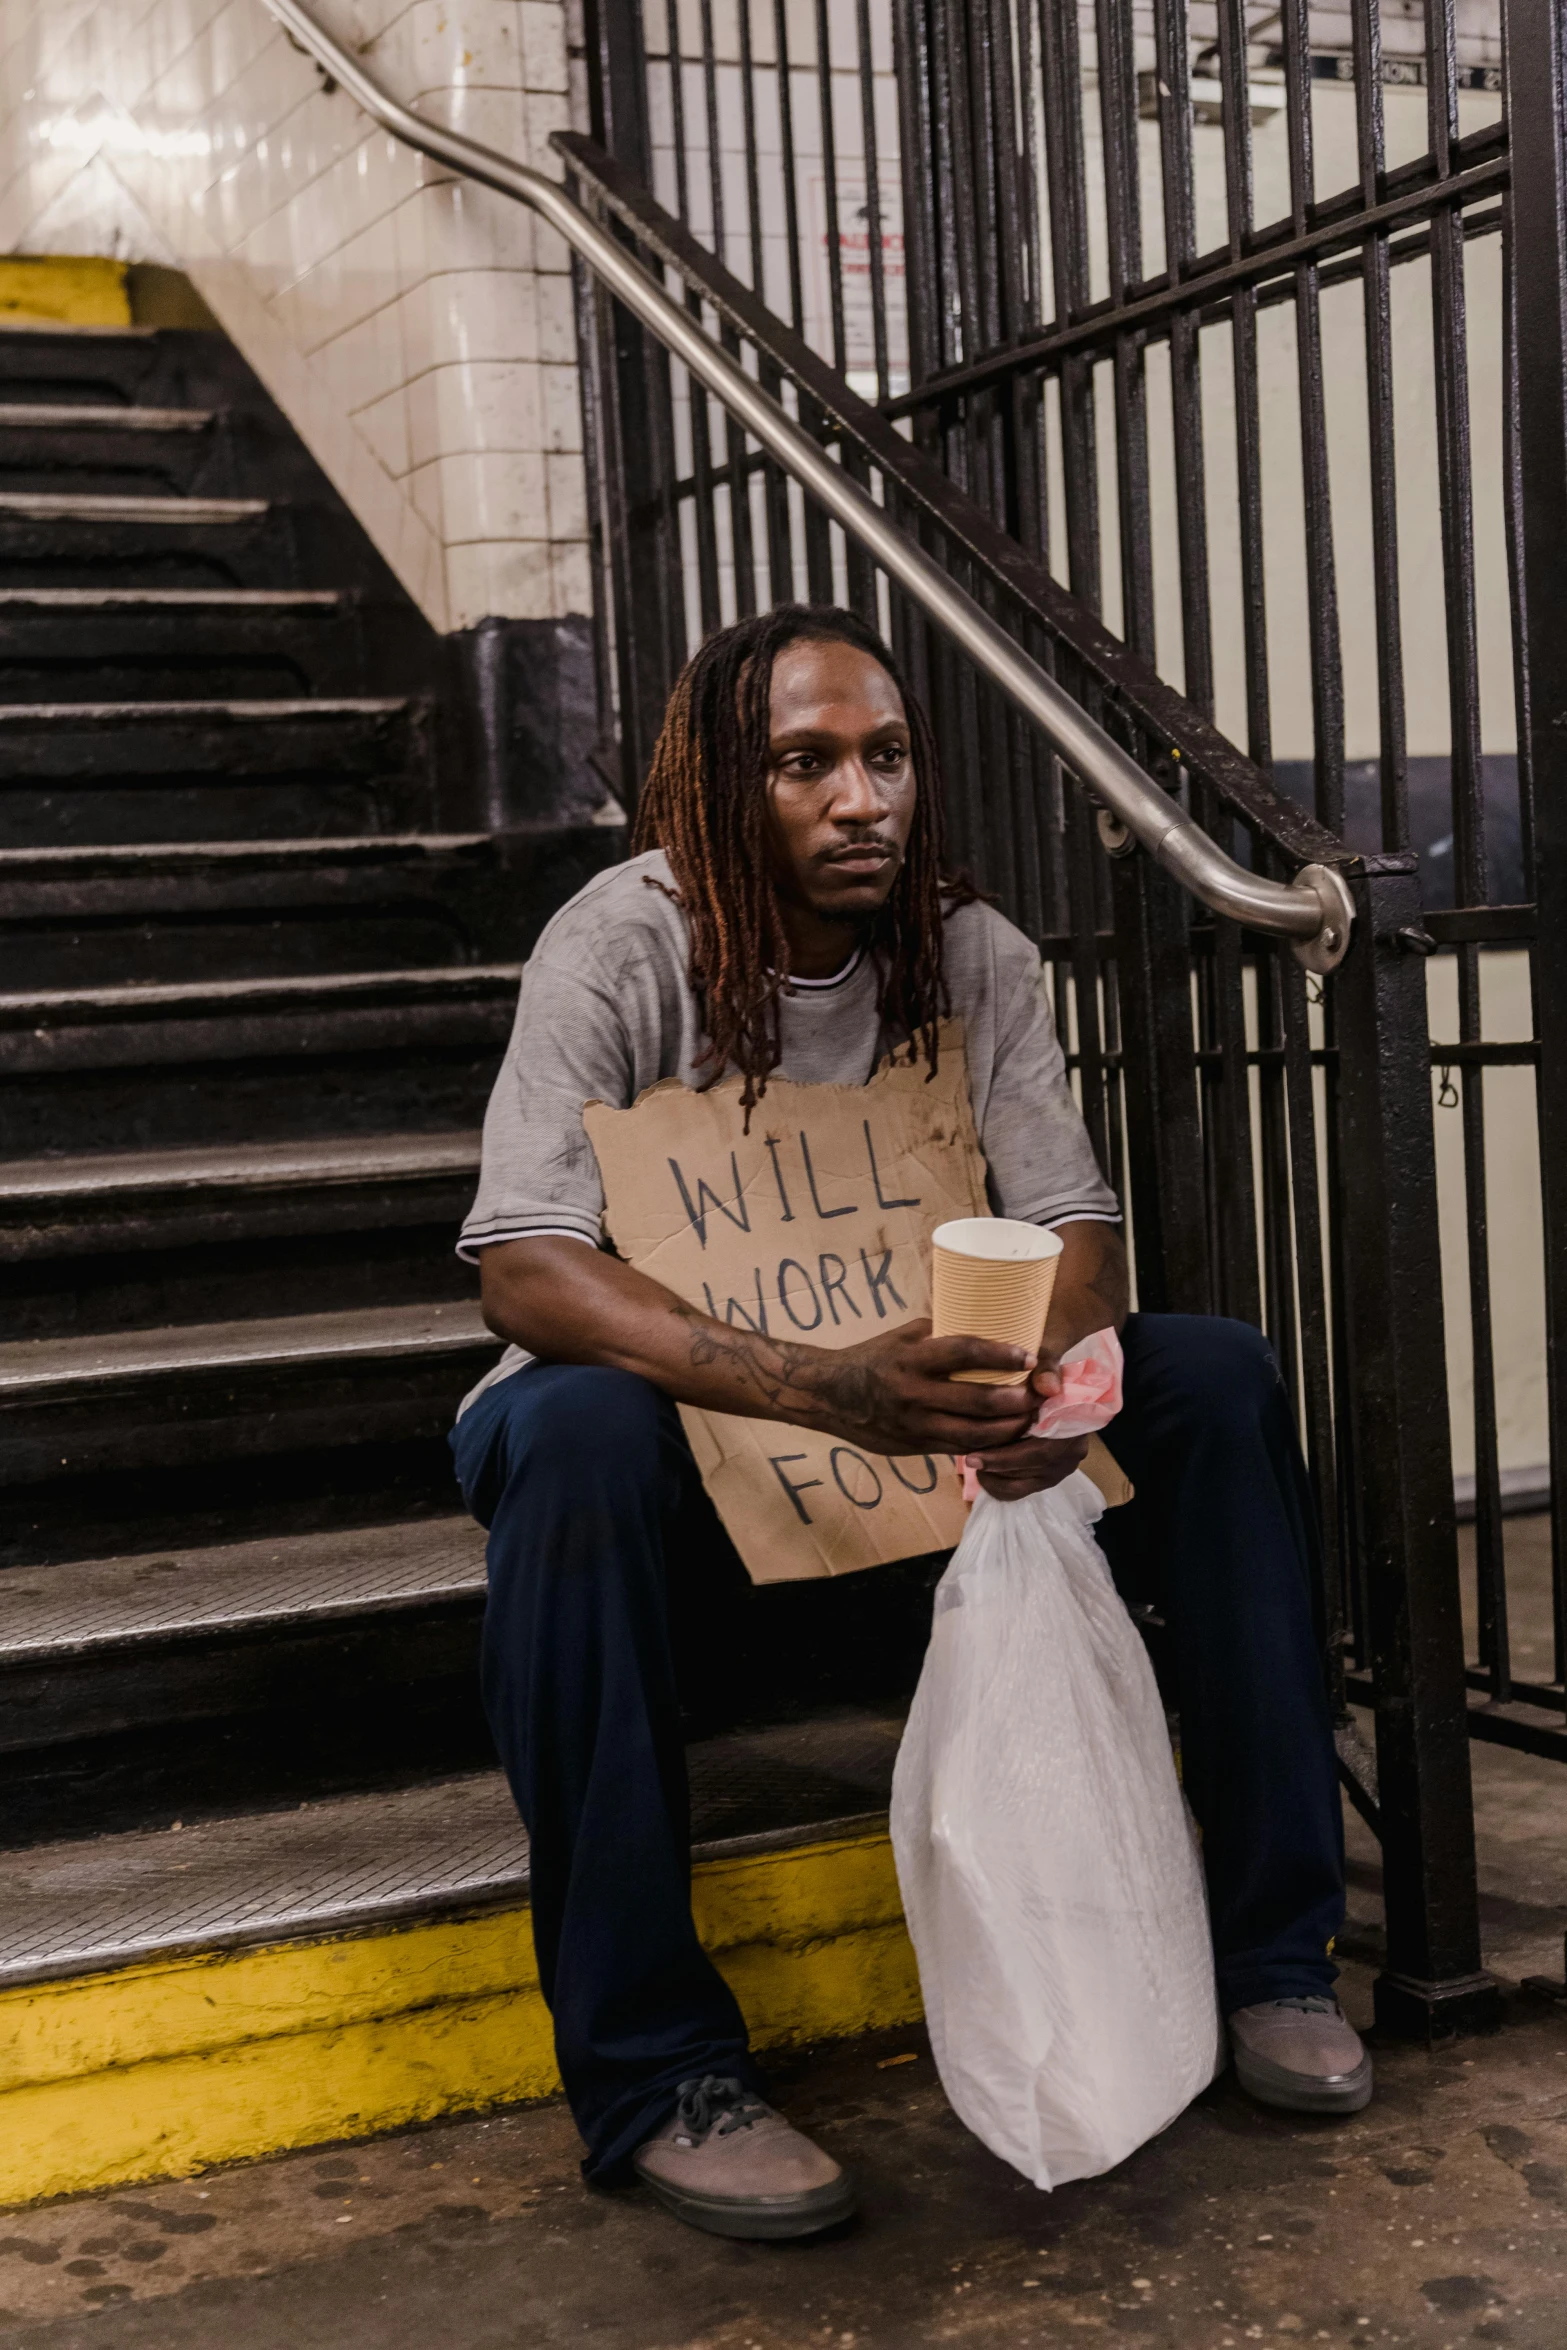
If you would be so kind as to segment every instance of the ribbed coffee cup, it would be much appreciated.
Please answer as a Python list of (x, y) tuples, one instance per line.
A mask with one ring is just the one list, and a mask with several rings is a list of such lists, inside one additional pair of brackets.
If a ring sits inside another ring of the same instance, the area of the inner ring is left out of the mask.
[[(1007, 1218), (964, 1218), (941, 1225), (933, 1233), (932, 1306), (934, 1336), (972, 1335), (1036, 1352), (1041, 1343), (1063, 1244), (1056, 1233), (1035, 1225)], [(1019, 1383), (1026, 1373), (974, 1369), (952, 1374), (963, 1383), (1002, 1385)]]

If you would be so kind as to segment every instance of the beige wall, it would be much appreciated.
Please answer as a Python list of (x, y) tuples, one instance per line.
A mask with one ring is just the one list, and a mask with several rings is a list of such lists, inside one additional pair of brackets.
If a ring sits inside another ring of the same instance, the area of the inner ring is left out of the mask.
[[(182, 267), (292, 420), (411, 593), (438, 627), (459, 628), (487, 615), (552, 618), (591, 609), (575, 344), (566, 250), (519, 206), (453, 181), (372, 128), (343, 94), (325, 95), (316, 72), (257, 0), (0, 0), (0, 252), (110, 254)], [(548, 134), (568, 121), (567, 27), (563, 0), (319, 0), (323, 23), (357, 47), (395, 95), (509, 153), (554, 170)]]

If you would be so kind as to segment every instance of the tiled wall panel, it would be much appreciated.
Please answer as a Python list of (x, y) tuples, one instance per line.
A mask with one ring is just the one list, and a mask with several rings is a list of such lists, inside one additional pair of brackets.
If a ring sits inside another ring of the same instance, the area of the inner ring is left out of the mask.
[[(449, 178), (371, 126), (342, 93), (330, 94), (257, 0), (0, 0), (0, 252), (104, 253), (184, 267), (425, 611), (440, 628), (461, 628), (486, 615), (549, 619), (587, 611), (590, 599), (575, 341), (566, 248), (520, 207)], [(549, 135), (568, 121), (565, 0), (320, 0), (321, 17), (401, 100), (524, 161), (555, 171)]]

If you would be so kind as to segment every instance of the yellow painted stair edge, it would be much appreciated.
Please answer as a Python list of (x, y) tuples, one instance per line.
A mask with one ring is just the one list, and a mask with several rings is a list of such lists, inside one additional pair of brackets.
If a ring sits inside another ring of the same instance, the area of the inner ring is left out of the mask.
[[(190, 2173), (210, 2165), (373, 2132), (489, 2104), (545, 2096), (559, 2089), (548, 2016), (538, 1986), (528, 1909), (520, 1907), (342, 1937), (185, 1957), (0, 1993), (0, 2204)], [(904, 1926), (888, 1836), (874, 1832), (771, 1852), (715, 1858), (696, 1865), (693, 1896), (700, 1935), (737, 1994), (756, 2046), (772, 2049), (910, 2023), (921, 2011), (915, 1959)]]
[(74, 326), (128, 326), (133, 322), (125, 263), (98, 257), (0, 257), (0, 328), (13, 319), (29, 323), (49, 322)]

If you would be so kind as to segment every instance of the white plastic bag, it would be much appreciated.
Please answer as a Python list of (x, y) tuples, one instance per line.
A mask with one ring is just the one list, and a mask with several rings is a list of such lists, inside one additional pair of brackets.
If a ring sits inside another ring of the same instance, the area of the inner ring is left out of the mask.
[(1043, 2189), (1107, 2170), (1169, 2124), (1217, 2072), (1221, 2042), (1202, 1873), (1150, 1664), (1089, 1529), (1103, 1509), (1097, 1489), (1079, 1472), (1054, 1489), (1006, 1503), (981, 1494), (936, 1595), (933, 1634), (894, 1774), (890, 1829), (939, 2077), (955, 2110), (983, 2142)]

